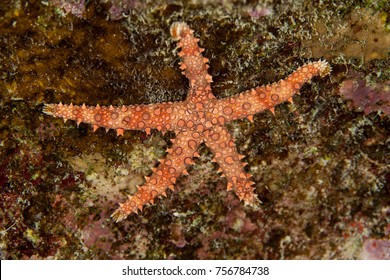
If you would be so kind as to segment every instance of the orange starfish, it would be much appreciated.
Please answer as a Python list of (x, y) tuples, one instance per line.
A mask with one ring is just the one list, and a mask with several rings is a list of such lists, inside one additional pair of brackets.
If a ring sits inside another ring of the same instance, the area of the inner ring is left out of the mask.
[(325, 61), (319, 61), (307, 64), (298, 69), (285, 79), (273, 84), (254, 88), (228, 98), (216, 99), (211, 90), (212, 77), (207, 72), (209, 60), (201, 55), (203, 50), (197, 44), (199, 40), (193, 36), (193, 32), (186, 23), (178, 22), (172, 24), (170, 31), (174, 39), (178, 40), (179, 54), (181, 58), (180, 67), (190, 82), (190, 86), (187, 98), (184, 102), (169, 102), (156, 104), (115, 107), (95, 106), (97, 107), (56, 104), (46, 104), (43, 111), (47, 114), (66, 119), (76, 120), (78, 124), (82, 122), (92, 124), (94, 131), (100, 127), (116, 130), (118, 135), (123, 135), (124, 130), (144, 130), (149, 135), (152, 129), (157, 129), (164, 132), (172, 129), (176, 134), (172, 147), (167, 150), (167, 155), (153, 171), (152, 175), (146, 178), (146, 183), (142, 186), (138, 186), (138, 191), (119, 207), (111, 216), (118, 222), (126, 218), (129, 214), (142, 210), (145, 205), (153, 203), (155, 198), (159, 196), (166, 196), (167, 189), (174, 190), (174, 185), (178, 176), (182, 174), (187, 174), (186, 166), (193, 163), (192, 158), (198, 156), (197, 149), (200, 144), (204, 143), (210, 148), (214, 155), (214, 161), (219, 164), (219, 170), (227, 179), (227, 189), (235, 192), (239, 199), (247, 205), (256, 206), (259, 202), (254, 190), (250, 174), (246, 173), (243, 168), (246, 164), (240, 161), (244, 157), (238, 153), (233, 139), (224, 125), (228, 122), (238, 119), (247, 118), (252, 121), (253, 115), (267, 109), (273, 110), (276, 105), (288, 100), (292, 102), (292, 96), (298, 92), (302, 85), (316, 75), (324, 76), (330, 72), (330, 65)]

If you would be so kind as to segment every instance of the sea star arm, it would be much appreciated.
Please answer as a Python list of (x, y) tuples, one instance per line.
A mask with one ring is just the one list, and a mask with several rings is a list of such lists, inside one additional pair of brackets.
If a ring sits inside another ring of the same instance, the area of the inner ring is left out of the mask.
[(145, 205), (152, 204), (154, 203), (154, 199), (159, 196), (166, 196), (166, 190), (169, 189), (174, 190), (174, 185), (178, 176), (182, 174), (188, 174), (185, 167), (190, 164), (194, 164), (192, 159), (196, 154), (196, 150), (201, 141), (200, 134), (195, 131), (188, 130), (177, 133), (176, 138), (172, 140), (173, 144), (172, 148), (168, 149), (168, 154), (164, 160), (160, 160), (160, 164), (157, 168), (153, 169), (153, 173), (150, 177), (146, 177), (146, 182), (143, 186), (139, 186), (137, 192), (133, 195), (128, 197), (127, 201), (120, 205), (120, 207), (113, 213), (111, 217), (118, 222), (126, 218), (129, 214), (142, 210)]
[(213, 161), (219, 164), (220, 169), (218, 171), (223, 173), (223, 175), (228, 179), (227, 189), (232, 190), (236, 193), (240, 200), (242, 200), (248, 205), (256, 206), (260, 202), (253, 191), (255, 189), (251, 186), (255, 183), (250, 179), (251, 175), (245, 172), (243, 168), (246, 164), (240, 161), (244, 156), (239, 154), (237, 150), (233, 139), (225, 127), (217, 125), (208, 130), (207, 136), (204, 141), (207, 146), (211, 149), (215, 156)]
[(214, 99), (215, 98), (211, 91), (210, 83), (212, 82), (212, 77), (208, 74), (207, 69), (209, 68), (208, 59), (202, 56), (203, 49), (198, 46), (199, 39), (193, 36), (194, 31), (184, 22), (176, 22), (171, 25), (170, 31), (173, 39), (178, 40), (177, 46), (182, 49), (178, 54), (181, 58), (180, 67), (183, 71), (182, 73), (187, 77), (190, 82), (191, 90), (190, 90), (187, 98), (190, 102), (195, 101)]
[(330, 65), (325, 61), (319, 61), (306, 64), (299, 68), (286, 78), (270, 85), (262, 86), (254, 88), (228, 98), (211, 100), (210, 104), (210, 108), (213, 108), (210, 113), (210, 118), (217, 118), (219, 123), (222, 124), (233, 120), (247, 117), (251, 120), (254, 114), (258, 113), (267, 109), (273, 110), (275, 106), (285, 101), (292, 101), (292, 96), (298, 93), (303, 84), (310, 80), (313, 77), (318, 75), (323, 76), (327, 75), (330, 71)]
[(118, 135), (123, 135), (124, 130), (144, 130), (149, 134), (151, 129), (156, 129), (164, 131), (175, 129), (179, 120), (185, 118), (185, 106), (183, 102), (177, 102), (173, 104), (172, 102), (146, 105), (135, 105), (118, 107), (110, 106), (88, 106), (84, 105), (80, 106), (75, 105), (51, 104), (45, 104), (43, 112), (54, 117), (60, 117), (65, 120), (75, 120), (79, 125), (81, 122), (91, 124), (94, 130), (100, 127), (108, 129), (115, 129)]

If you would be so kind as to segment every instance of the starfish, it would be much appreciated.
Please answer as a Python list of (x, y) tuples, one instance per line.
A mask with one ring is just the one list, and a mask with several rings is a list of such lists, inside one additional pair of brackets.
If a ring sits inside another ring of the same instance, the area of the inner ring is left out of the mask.
[(157, 167), (152, 169), (153, 173), (145, 178), (145, 184), (137, 187), (137, 192), (133, 195), (129, 195), (127, 200), (111, 215), (117, 222), (124, 219), (129, 215), (143, 209), (144, 205), (153, 204), (156, 197), (166, 196), (168, 188), (173, 191), (177, 178), (181, 175), (189, 175), (185, 167), (194, 163), (193, 158), (199, 156), (197, 149), (201, 143), (205, 143), (211, 150), (214, 155), (213, 161), (219, 164), (218, 172), (227, 178), (227, 189), (233, 191), (244, 204), (256, 207), (260, 201), (255, 194), (251, 175), (244, 171), (245, 164), (240, 160), (245, 157), (238, 153), (234, 140), (224, 125), (234, 120), (246, 118), (253, 122), (253, 115), (268, 109), (273, 112), (275, 106), (286, 101), (292, 102), (292, 96), (298, 93), (303, 84), (310, 80), (315, 75), (325, 76), (331, 71), (328, 62), (322, 60), (306, 64), (295, 71), (285, 79), (272, 84), (260, 86), (226, 98), (216, 99), (212, 92), (211, 86), (212, 78), (207, 72), (209, 60), (202, 56), (203, 49), (198, 46), (199, 39), (195, 38), (191, 29), (186, 23), (176, 22), (171, 25), (170, 32), (173, 38), (178, 41), (177, 46), (182, 49), (178, 54), (181, 58), (180, 67), (189, 81), (188, 95), (185, 101), (179, 102), (167, 102), (155, 104), (123, 106), (119, 107), (109, 106), (98, 106), (51, 104), (45, 104), (43, 112), (52, 116), (75, 120), (78, 125), (82, 122), (91, 124), (94, 131), (98, 128), (115, 129), (118, 136), (123, 134), (125, 130), (143, 130), (149, 135), (152, 128), (163, 132), (174, 131), (176, 135), (171, 148), (167, 149), (167, 154)]

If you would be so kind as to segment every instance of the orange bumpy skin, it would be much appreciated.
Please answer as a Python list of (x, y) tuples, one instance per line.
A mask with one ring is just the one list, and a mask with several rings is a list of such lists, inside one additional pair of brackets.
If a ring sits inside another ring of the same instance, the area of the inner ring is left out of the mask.
[(181, 58), (180, 67), (190, 83), (188, 95), (184, 102), (169, 102), (157, 104), (115, 107), (95, 106), (96, 107), (56, 104), (45, 104), (44, 112), (55, 117), (91, 124), (94, 130), (100, 127), (116, 130), (118, 135), (123, 135), (124, 130), (144, 130), (149, 135), (152, 129), (157, 129), (162, 131), (173, 130), (176, 134), (176, 138), (172, 140), (173, 144), (167, 151), (167, 155), (153, 171), (151, 176), (145, 178), (145, 184), (138, 187), (138, 191), (127, 199), (112, 215), (113, 219), (120, 221), (125, 219), (128, 215), (143, 209), (144, 205), (153, 204), (156, 197), (165, 196), (168, 189), (174, 190), (174, 185), (178, 176), (187, 174), (186, 166), (193, 163), (192, 158), (198, 156), (197, 149), (200, 144), (204, 143), (210, 148), (214, 155), (214, 162), (219, 163), (219, 170), (227, 179), (227, 189), (232, 191), (247, 205), (255, 207), (260, 203), (255, 194), (250, 174), (246, 173), (243, 168), (246, 164), (240, 161), (244, 157), (238, 153), (233, 139), (224, 125), (228, 122), (238, 119), (247, 118), (252, 121), (253, 115), (267, 109), (272, 111), (276, 105), (286, 101), (292, 101), (292, 96), (298, 93), (302, 85), (316, 75), (325, 76), (331, 71), (328, 62), (322, 60), (306, 64), (295, 71), (285, 79), (273, 84), (257, 87), (227, 98), (216, 99), (211, 90), (212, 77), (208, 73), (208, 59), (202, 56), (203, 49), (198, 46), (198, 39), (193, 36), (193, 32), (187, 24), (182, 22), (174, 22), (171, 27), (170, 31), (173, 38), (178, 41), (178, 46), (182, 50), (178, 53)]

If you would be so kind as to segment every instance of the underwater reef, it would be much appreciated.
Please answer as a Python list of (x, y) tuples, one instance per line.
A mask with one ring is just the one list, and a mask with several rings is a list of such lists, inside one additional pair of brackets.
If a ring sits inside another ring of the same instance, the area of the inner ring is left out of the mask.
[[(390, 43), (389, 6), (387, 1), (220, 1), (54, 0), (29, 1), (5, 0), (0, 3), (0, 259), (390, 259), (390, 64), (389, 55)], [(254, 191), (262, 203), (258, 210), (245, 207), (234, 193), (226, 190), (226, 178), (221, 178), (208, 148), (203, 144), (187, 175), (178, 178), (175, 191), (117, 224), (110, 216), (128, 194), (134, 194), (169, 148), (173, 133), (129, 131), (118, 137), (115, 131), (93, 130), (89, 125), (53, 118), (42, 113), (44, 103), (114, 106), (183, 101), (187, 95), (188, 81), (181, 73), (175, 42), (169, 34), (170, 24), (183, 20), (191, 26), (204, 49), (203, 55), (210, 60), (209, 74), (213, 77), (212, 89), (216, 98), (224, 98), (259, 85), (266, 85), (282, 79), (307, 62), (325, 58), (333, 68), (331, 74), (304, 85), (292, 102), (277, 105), (273, 114), (268, 110), (255, 115), (252, 122), (238, 119), (226, 126), (234, 137), (240, 154), (245, 155), (246, 171), (252, 175)]]

